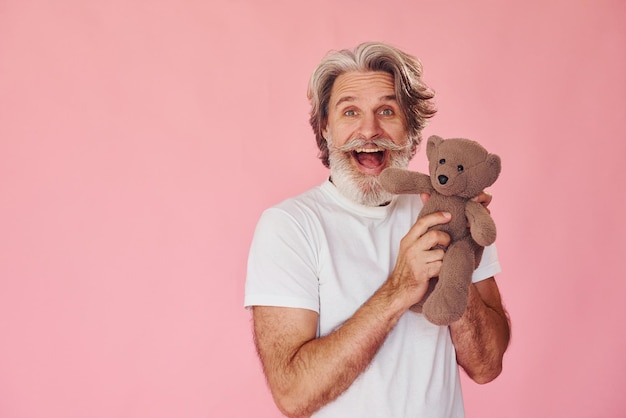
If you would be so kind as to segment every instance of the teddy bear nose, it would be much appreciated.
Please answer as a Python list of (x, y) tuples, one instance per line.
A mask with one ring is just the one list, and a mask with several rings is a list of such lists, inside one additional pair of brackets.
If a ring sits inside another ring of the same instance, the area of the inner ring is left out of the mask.
[(447, 183), (448, 179), (448, 177), (444, 175), (439, 175), (438, 178), (439, 183), (443, 185), (445, 185)]

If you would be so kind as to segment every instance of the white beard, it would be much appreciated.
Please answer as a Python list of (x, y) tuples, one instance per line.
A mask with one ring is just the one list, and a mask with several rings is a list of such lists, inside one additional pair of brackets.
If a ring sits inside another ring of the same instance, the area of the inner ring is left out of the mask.
[[(332, 182), (343, 195), (354, 202), (367, 206), (378, 206), (389, 203), (395, 195), (384, 190), (379, 180), (378, 176), (366, 174), (361, 172), (353, 166), (354, 162), (350, 152), (333, 146), (330, 136), (327, 139), (329, 151), (329, 157), (331, 177)], [(410, 146), (402, 147), (394, 146), (400, 150), (390, 150), (386, 146), (386, 152), (391, 154), (388, 167), (407, 168), (411, 157)]]

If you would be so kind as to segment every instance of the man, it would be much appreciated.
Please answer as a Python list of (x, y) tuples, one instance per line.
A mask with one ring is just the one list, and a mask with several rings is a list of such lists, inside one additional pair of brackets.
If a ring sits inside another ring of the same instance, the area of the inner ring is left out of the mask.
[[(321, 185), (265, 211), (258, 223), (249, 256), (245, 306), (252, 308), (256, 348), (277, 407), (287, 416), (346, 417), (464, 417), (458, 364), (478, 383), (487, 383), (499, 375), (509, 339), (509, 324), (494, 277), (500, 270), (494, 247), (486, 247), (481, 264), (474, 275), (466, 311), (462, 318), (448, 327), (435, 326), (409, 308), (424, 296), (429, 280), (438, 275), (449, 236), (441, 231), (427, 231), (430, 226), (450, 221), (450, 214), (434, 213), (414, 223), (423, 203), (416, 195), (393, 196), (382, 190), (377, 177), (385, 167), (406, 167), (416, 151), (426, 119), (434, 115), (433, 94), (421, 80), (422, 70), (419, 60), (393, 47), (379, 43), (364, 43), (352, 50), (335, 51), (324, 58), (311, 76), (308, 95), (311, 103), (311, 124), (315, 132), (323, 164), (330, 168), (330, 178)], [(491, 197), (484, 193), (479, 200), (487, 205)]]

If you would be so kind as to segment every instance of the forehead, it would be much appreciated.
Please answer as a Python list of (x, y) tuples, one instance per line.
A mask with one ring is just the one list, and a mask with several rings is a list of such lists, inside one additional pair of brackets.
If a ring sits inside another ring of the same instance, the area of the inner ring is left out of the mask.
[(385, 72), (351, 72), (345, 73), (337, 77), (332, 87), (330, 99), (330, 105), (335, 106), (346, 101), (352, 102), (359, 101), (368, 102), (366, 101), (378, 102), (382, 101), (395, 100), (395, 89), (393, 76)]

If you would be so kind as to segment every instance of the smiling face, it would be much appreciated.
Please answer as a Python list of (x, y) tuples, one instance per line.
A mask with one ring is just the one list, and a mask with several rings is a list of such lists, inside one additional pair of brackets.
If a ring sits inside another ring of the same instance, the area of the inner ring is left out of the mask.
[(406, 168), (412, 155), (410, 142), (408, 138), (405, 121), (395, 95), (393, 76), (385, 72), (348, 72), (337, 77), (333, 85), (330, 98), (327, 121), (323, 134), (328, 143), (331, 174), (332, 181), (344, 195), (361, 204), (375, 206), (389, 201), (392, 197), (379, 185), (378, 176), (382, 170), (390, 166)]

